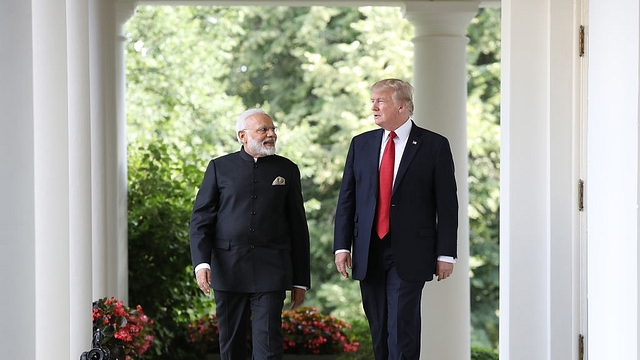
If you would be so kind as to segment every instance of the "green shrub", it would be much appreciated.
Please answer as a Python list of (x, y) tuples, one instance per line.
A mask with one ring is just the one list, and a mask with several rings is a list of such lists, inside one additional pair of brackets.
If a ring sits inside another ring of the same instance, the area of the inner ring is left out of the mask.
[(499, 358), (498, 354), (493, 350), (485, 348), (479, 347), (472, 347), (471, 350), (471, 360), (498, 360)]
[(346, 353), (341, 354), (338, 358), (338, 360), (369, 360), (374, 359), (372, 343), (368, 321), (364, 318), (358, 318), (351, 321), (350, 320), (351, 330), (347, 332), (349, 336), (353, 337), (358, 340), (359, 345), (356, 352)]

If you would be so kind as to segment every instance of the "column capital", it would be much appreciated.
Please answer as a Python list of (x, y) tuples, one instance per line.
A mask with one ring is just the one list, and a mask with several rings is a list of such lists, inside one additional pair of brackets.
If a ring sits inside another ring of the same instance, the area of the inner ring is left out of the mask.
[(402, 11), (404, 18), (410, 21), (414, 27), (415, 31), (415, 37), (440, 35), (441, 36), (466, 36), (466, 27), (479, 10), (481, 2), (476, 0), (462, 1), (406, 1), (402, 7)]
[(137, 5), (137, 0), (117, 0), (116, 7), (116, 25), (119, 26), (124, 25), (135, 13)]

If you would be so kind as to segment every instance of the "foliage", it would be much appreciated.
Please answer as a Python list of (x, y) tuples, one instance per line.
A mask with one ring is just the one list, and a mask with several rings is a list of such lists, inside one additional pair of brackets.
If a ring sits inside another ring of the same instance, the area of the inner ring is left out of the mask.
[(358, 340), (359, 345), (356, 352), (352, 352), (340, 354), (338, 358), (340, 360), (369, 360), (374, 359), (372, 340), (368, 322), (365, 317), (359, 316), (350, 321), (351, 330), (346, 333)]
[(130, 308), (124, 305), (123, 302), (114, 297), (108, 298), (105, 297), (94, 302), (93, 307), (92, 319), (94, 331), (98, 329), (103, 333), (102, 343), (103, 347), (109, 350), (111, 355), (114, 360), (130, 360), (143, 359), (142, 355), (151, 347), (154, 339), (153, 332), (153, 320), (149, 319), (144, 313), (142, 307), (139, 305), (134, 308)]
[(493, 350), (475, 346), (474, 345), (471, 349), (471, 360), (498, 360), (499, 358), (498, 354)]
[(293, 310), (285, 310), (282, 314), (282, 328), (284, 339), (284, 350), (285, 354), (336, 354), (354, 352), (358, 350), (358, 344), (353, 336), (349, 337), (346, 332), (351, 328), (347, 323), (331, 316), (321, 314), (318, 310), (312, 307), (300, 307)]
[(175, 145), (169, 145), (158, 142), (142, 147), (131, 146), (129, 152), (129, 171), (131, 180), (129, 184), (129, 271), (131, 280), (129, 284), (129, 294), (131, 301), (144, 305), (147, 312), (156, 322), (156, 336), (162, 347), (157, 353), (176, 359), (182, 358), (176, 352), (191, 352), (186, 345), (186, 333), (182, 330), (190, 318), (189, 310), (208, 300), (202, 297), (196, 285), (190, 262), (188, 234), (188, 223), (195, 189), (201, 176), (201, 172), (189, 156), (180, 155)]
[[(284, 338), (284, 354), (336, 354), (354, 352), (358, 350), (359, 343), (355, 341), (355, 336), (348, 334), (350, 327), (347, 323), (334, 317), (321, 314), (318, 310), (312, 307), (300, 307), (294, 310), (283, 310), (282, 315), (282, 334)], [(201, 354), (220, 352), (218, 322), (215, 314), (208, 314), (194, 320), (188, 324), (188, 334), (194, 348)]]
[(229, 96), (224, 92), (226, 78), (232, 69), (227, 64), (234, 43), (243, 40), (237, 34), (241, 29), (237, 10), (225, 7), (138, 7), (136, 16), (127, 25), (126, 59), (128, 140), (140, 144), (152, 143), (159, 139), (168, 144), (175, 144), (182, 154), (196, 154), (200, 160), (238, 148), (234, 127), (233, 117), (242, 111), (241, 99), (236, 96)]
[(188, 332), (189, 340), (192, 344), (194, 350), (198, 352), (198, 355), (202, 356), (208, 353), (220, 353), (219, 333), (217, 317), (214, 313), (210, 313), (194, 320), (188, 324)]
[(500, 100), (500, 9), (483, 9), (472, 21), (466, 30), (470, 39), (467, 52), (468, 58), (469, 87), (468, 104), (469, 191), (470, 251), (470, 276), (472, 344), (489, 348), (496, 348), (498, 342), (499, 264), (499, 215), (500, 135), (499, 124)]

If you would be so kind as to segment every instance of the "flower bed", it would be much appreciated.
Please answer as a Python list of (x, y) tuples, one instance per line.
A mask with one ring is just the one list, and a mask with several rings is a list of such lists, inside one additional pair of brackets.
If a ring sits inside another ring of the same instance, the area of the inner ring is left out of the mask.
[[(357, 351), (359, 345), (354, 336), (350, 336), (345, 333), (351, 328), (347, 323), (331, 316), (321, 314), (318, 310), (312, 307), (301, 307), (294, 310), (283, 310), (282, 315), (282, 334), (284, 338), (284, 354), (339, 354)], [(215, 313), (200, 318), (190, 323), (188, 327), (189, 339), (201, 353), (219, 353), (218, 325)]]
[(92, 315), (94, 331), (99, 328), (103, 335), (102, 344), (103, 348), (109, 350), (113, 360), (136, 360), (149, 349), (154, 338), (152, 334), (153, 321), (144, 314), (142, 307), (138, 305), (134, 309), (123, 305), (123, 302), (114, 297), (97, 300), (93, 304), (93, 315)]
[(301, 307), (294, 310), (287, 310), (283, 311), (283, 317), (282, 330), (284, 338), (284, 350), (285, 354), (336, 354), (352, 352), (356, 352), (358, 348), (358, 342), (356, 342), (354, 337), (350, 337), (346, 335), (346, 331), (350, 330), (350, 326), (343, 321), (330, 316), (321, 314), (317, 309), (310, 307)]

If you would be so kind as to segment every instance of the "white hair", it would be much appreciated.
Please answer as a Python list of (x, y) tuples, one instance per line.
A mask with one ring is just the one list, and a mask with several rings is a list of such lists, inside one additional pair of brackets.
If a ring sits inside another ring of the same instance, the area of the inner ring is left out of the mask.
[(236, 133), (238, 141), (242, 144), (242, 141), (239, 136), (238, 133), (243, 130), (246, 129), (246, 120), (251, 116), (257, 114), (261, 114), (268, 115), (263, 109), (259, 108), (253, 108), (245, 111), (241, 113), (238, 117), (236, 124)]

